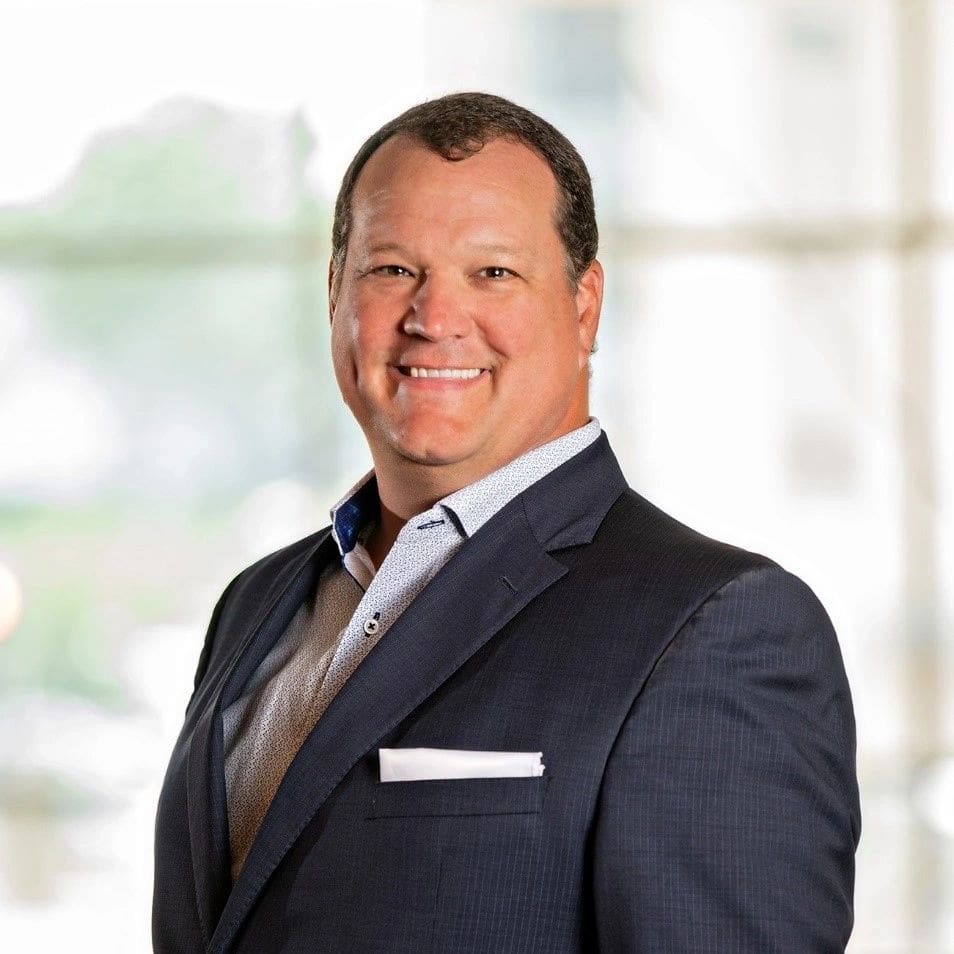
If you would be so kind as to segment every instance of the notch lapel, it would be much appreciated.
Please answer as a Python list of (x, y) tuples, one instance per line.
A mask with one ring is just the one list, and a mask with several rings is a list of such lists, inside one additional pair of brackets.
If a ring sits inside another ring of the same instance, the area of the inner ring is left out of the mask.
[[(362, 661), (329, 706), (296, 756), (275, 796), (223, 912), (209, 950), (217, 954), (228, 949), (256, 897), (282, 858), (342, 778), (378, 741), (426, 699), (531, 600), (567, 572), (565, 567), (544, 551), (533, 537), (521, 508), (501, 531), (464, 548), (441, 570)], [(494, 574), (486, 574), (487, 565), (496, 568)]]

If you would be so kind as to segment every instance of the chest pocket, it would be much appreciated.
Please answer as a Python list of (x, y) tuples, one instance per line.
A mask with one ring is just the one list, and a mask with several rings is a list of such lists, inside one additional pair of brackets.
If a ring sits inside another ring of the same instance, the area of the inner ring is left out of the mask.
[(541, 811), (550, 775), (535, 777), (523, 777), (443, 779), (375, 783), (367, 819), (385, 818), (536, 814)]

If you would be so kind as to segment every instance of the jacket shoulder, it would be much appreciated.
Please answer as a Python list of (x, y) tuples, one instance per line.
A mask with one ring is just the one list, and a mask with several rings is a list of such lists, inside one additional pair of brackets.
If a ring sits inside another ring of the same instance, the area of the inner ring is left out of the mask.
[(586, 563), (596, 573), (610, 578), (623, 589), (662, 596), (681, 605), (698, 604), (731, 580), (750, 570), (780, 568), (775, 561), (764, 555), (709, 536), (683, 523), (631, 488), (627, 488), (617, 499), (602, 522), (586, 557)]

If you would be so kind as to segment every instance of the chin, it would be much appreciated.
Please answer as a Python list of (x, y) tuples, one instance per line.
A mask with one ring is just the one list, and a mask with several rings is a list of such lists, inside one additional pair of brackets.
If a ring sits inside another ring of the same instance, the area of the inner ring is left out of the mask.
[(437, 466), (457, 464), (475, 455), (480, 443), (474, 436), (463, 437), (457, 428), (451, 427), (425, 426), (405, 429), (400, 433), (389, 433), (387, 442), (398, 455), (405, 459), (422, 465)]
[(398, 454), (407, 460), (424, 465), (434, 466), (451, 465), (459, 463), (470, 456), (465, 449), (435, 443), (432, 438), (426, 442), (418, 443), (409, 443), (403, 442), (395, 446)]
[(419, 465), (436, 467), (452, 465), (458, 463), (461, 458), (453, 456), (449, 457), (445, 454), (439, 453), (420, 452), (412, 451), (403, 451), (399, 452), (404, 459), (408, 461)]

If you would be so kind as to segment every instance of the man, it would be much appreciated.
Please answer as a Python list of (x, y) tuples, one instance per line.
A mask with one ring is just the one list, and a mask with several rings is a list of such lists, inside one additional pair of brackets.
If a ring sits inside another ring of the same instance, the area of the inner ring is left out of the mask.
[(766, 558), (707, 538), (677, 522), (628, 487), (588, 405), (589, 359), (597, 331), (603, 284), (589, 176), (573, 145), (543, 120), (503, 98), (461, 93), (415, 107), (374, 133), (348, 168), (337, 200), (329, 281), (332, 355), (338, 384), (370, 447), (374, 468), (332, 511), (332, 526), (270, 555), (236, 576), (214, 610), (183, 728), (166, 777), (157, 817), (154, 941), (157, 952), (748, 952), (843, 951), (852, 923), (853, 857), (859, 830), (852, 709), (837, 642), (826, 613), (806, 585)]

